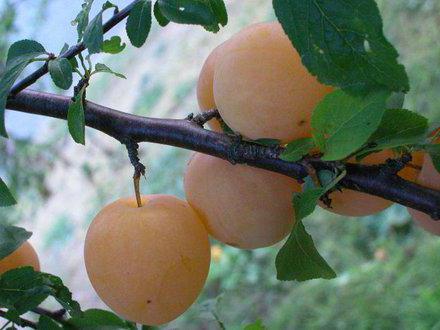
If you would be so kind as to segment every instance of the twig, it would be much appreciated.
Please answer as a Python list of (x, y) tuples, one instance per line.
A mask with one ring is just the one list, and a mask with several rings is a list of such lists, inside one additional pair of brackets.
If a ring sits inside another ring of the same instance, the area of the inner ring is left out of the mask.
[(200, 113), (195, 116), (191, 113), (186, 119), (202, 127), (209, 121), (215, 118), (220, 119), (220, 115), (217, 109), (210, 109), (212, 110), (205, 111)]
[[(86, 102), (85, 121), (87, 126), (105, 133), (121, 141), (128, 138), (135, 143), (148, 142), (164, 144), (189, 149), (224, 159), (228, 159), (232, 148), (234, 152), (233, 157), (237, 162), (279, 173), (298, 179), (302, 179), (308, 175), (307, 169), (300, 162), (289, 162), (279, 159), (277, 155), (282, 148), (276, 151), (272, 148), (254, 144), (246, 141), (237, 142), (232, 136), (203, 129), (196, 124), (185, 119), (180, 120), (172, 119), (157, 119), (138, 116), (118, 111), (90, 102)], [(428, 214), (435, 219), (440, 219), (440, 191), (427, 188), (405, 180), (394, 174), (383, 170), (383, 165), (365, 165), (345, 163), (347, 174), (340, 182), (341, 187), (374, 195), (392, 201)], [(29, 90), (25, 90), (12, 99), (8, 100), (7, 108), (24, 112), (58, 118), (66, 120), (70, 101), (69, 97)], [(322, 161), (316, 157), (308, 160), (315, 170), (327, 170), (334, 171), (338, 163)]]
[[(20, 323), (21, 323), (20, 326), (24, 326), (29, 327), (35, 329), (37, 329), (37, 324), (29, 320), (25, 319), (21, 317), (19, 317)], [(5, 317), (7, 313), (5, 311), (1, 310), (0, 311), (0, 317), (2, 317), (6, 319), (6, 317)]]
[[(23, 79), (17, 83), (12, 87), (10, 92), (10, 96), (14, 96), (37, 81), (41, 77), (48, 73), (48, 63), (46, 62), (45, 64), (28, 76)], [(103, 26), (103, 32), (106, 33), (107, 32), (127, 17), (130, 13), (137, 1), (133, 1), (123, 9), (118, 12), (111, 17)], [(70, 48), (65, 52), (58, 57), (62, 58), (66, 58), (70, 59), (81, 53), (85, 49), (85, 45), (82, 42), (75, 45)]]
[(40, 307), (37, 307), (31, 311), (33, 312), (40, 315), (44, 315), (49, 317), (61, 323), (65, 322), (64, 315), (65, 317), (66, 311), (65, 309), (60, 309), (56, 311), (51, 311)]

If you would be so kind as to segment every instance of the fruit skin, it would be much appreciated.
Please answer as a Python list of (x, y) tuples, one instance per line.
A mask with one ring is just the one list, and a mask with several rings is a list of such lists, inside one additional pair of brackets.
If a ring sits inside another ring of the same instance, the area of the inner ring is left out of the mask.
[[(213, 91), (213, 82), (215, 66), (217, 62), (218, 57), (221, 55), (224, 44), (221, 44), (213, 50), (205, 61), (200, 73), (197, 86), (197, 96), (199, 108), (202, 112), (205, 111), (216, 108)], [(221, 124), (217, 119), (213, 119), (208, 122), (209, 127), (213, 130), (218, 132), (222, 132)]]
[(25, 242), (16, 250), (9, 255), (4, 258), (0, 260), (0, 275), (10, 270), (17, 268), (26, 266), (30, 266), (34, 268), (34, 270), (39, 271), (40, 267), (38, 256), (32, 246), (29, 242)]
[(294, 223), (294, 212), (291, 201), (293, 192), (299, 192), (301, 187), (294, 179), (272, 172), (243, 165), (233, 165), (224, 160), (196, 152), (188, 164), (184, 180), (184, 187), (188, 203), (202, 216), (209, 233), (216, 239), (226, 244), (245, 249), (254, 249), (272, 245), (283, 239), (291, 230)]
[[(379, 212), (387, 208), (394, 203), (382, 198), (364, 193), (346, 189), (341, 190), (343, 191), (334, 191), (329, 196), (332, 202), (331, 204), (332, 208), (329, 208), (320, 201), (320, 206), (333, 213), (346, 216), (357, 217), (371, 215)], [(387, 159), (395, 158), (396, 157), (391, 150), (385, 150), (380, 152), (372, 154), (363, 159), (360, 163), (367, 165), (372, 165), (385, 163)], [(397, 174), (406, 180), (415, 181), (418, 174), (417, 169), (406, 167)], [(414, 165), (421, 165), (423, 162), (424, 154), (420, 152), (413, 153), (413, 160), (410, 162)], [(350, 162), (355, 162), (355, 159), (351, 159)]]
[(315, 107), (325, 95), (332, 91), (332, 87), (323, 85), (302, 65), (300, 56), (294, 48), (278, 22), (257, 24), (247, 28), (228, 41), (221, 51), (222, 55), (218, 57), (214, 72), (214, 100), (223, 119), (227, 125), (249, 139), (272, 138), (287, 142), (298, 139), (311, 136), (311, 129), (310, 122), (312, 113)]
[(198, 216), (185, 201), (166, 195), (148, 195), (142, 197), (143, 206), (139, 209), (134, 198), (120, 199), (104, 207), (94, 219), (87, 233), (85, 244), (85, 264), (90, 281), (100, 298), (113, 310), (128, 320), (147, 325), (158, 325), (166, 323), (178, 317), (196, 300), (203, 287), (209, 270), (210, 260), (210, 247), (207, 232)]
[[(422, 169), (418, 178), (417, 183), (423, 186), (434, 189), (440, 189), (440, 174), (435, 168), (431, 158), (429, 155), (426, 155), (424, 163)], [(418, 225), (435, 235), (440, 235), (440, 222), (434, 220), (428, 215), (422, 212), (409, 208), (407, 208), (410, 214)]]

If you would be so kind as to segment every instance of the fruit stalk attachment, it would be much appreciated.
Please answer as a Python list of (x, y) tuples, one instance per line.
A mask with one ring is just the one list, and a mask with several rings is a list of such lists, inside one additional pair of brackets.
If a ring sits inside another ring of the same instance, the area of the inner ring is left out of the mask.
[(133, 180), (136, 199), (138, 207), (142, 207), (142, 203), (140, 191), (140, 180), (141, 176), (145, 176), (146, 168), (140, 161), (138, 154), (139, 144), (130, 139), (123, 140), (123, 143), (127, 149), (130, 161), (134, 168)]

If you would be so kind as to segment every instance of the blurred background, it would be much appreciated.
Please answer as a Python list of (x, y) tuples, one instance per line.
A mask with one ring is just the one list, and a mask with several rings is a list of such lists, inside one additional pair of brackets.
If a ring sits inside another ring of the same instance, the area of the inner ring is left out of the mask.
[[(274, 258), (281, 245), (254, 251), (242, 251), (213, 242), (213, 260), (207, 285), (197, 303), (183, 316), (162, 329), (220, 329), (217, 319), (222, 321), (227, 329), (241, 329), (244, 325), (260, 319), (270, 329), (440, 329), (440, 239), (414, 226), (405, 208), (396, 205), (377, 215), (364, 218), (343, 218), (319, 209), (305, 222), (322, 254), (337, 271), (339, 277), (333, 281), (317, 280), (304, 283), (280, 282), (276, 280)], [(0, 220), (20, 225), (34, 232), (31, 241), (39, 255), (43, 270), (60, 276), (84, 308), (105, 307), (95, 294), (87, 278), (83, 261), (83, 241), (89, 224), (99, 209), (115, 199), (132, 194), (132, 171), (124, 146), (101, 133), (87, 129), (86, 147), (76, 145), (69, 136), (66, 122), (7, 111), (6, 126), (11, 136), (10, 140), (0, 139), (0, 173), (18, 198), (18, 207), (0, 209)], [(123, 111), (154, 117), (180, 118), (197, 111), (196, 82), (204, 60), (213, 48), (242, 28), (252, 23), (275, 20), (270, 0), (228, 0), (227, 4), (230, 23), (215, 36), (199, 27), (172, 24), (162, 29), (155, 23), (145, 46), (141, 50), (128, 46), (121, 54), (112, 56), (95, 56), (95, 62), (102, 61), (113, 69), (126, 75), (127, 81), (108, 75), (97, 75), (88, 91), (88, 99)], [(379, 0), (379, 6), (384, 18), (386, 34), (398, 49), (409, 74), (412, 88), (404, 107), (421, 112), (438, 125), (440, 121), (440, 0)], [(70, 24), (79, 10), (82, 0), (0, 0), (0, 57), (3, 61), (9, 44), (19, 39), (32, 38), (40, 42), (50, 51), (58, 53), (65, 41), (72, 45), (76, 40), (76, 30)], [(147, 180), (142, 181), (142, 193), (167, 193), (183, 197), (182, 178), (190, 151), (144, 143), (141, 147), (141, 159), (148, 168)], [(46, 77), (32, 88), (61, 93)], [(127, 40), (122, 25), (107, 36), (120, 35)], [(129, 1), (115, 1), (121, 8)], [(102, 4), (95, 1), (95, 10)]]

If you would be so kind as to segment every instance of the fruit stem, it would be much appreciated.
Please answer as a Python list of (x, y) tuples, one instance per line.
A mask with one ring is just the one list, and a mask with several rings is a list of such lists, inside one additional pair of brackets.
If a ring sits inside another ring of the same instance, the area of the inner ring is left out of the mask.
[(134, 173), (133, 177), (134, 187), (137, 203), (138, 207), (142, 207), (142, 203), (140, 191), (140, 179), (142, 175), (145, 176), (145, 172), (146, 168), (140, 161), (138, 154), (139, 144), (134, 141), (130, 139), (125, 139), (121, 141), (127, 147), (128, 154), (130, 161), (134, 168)]
[(141, 176), (139, 172), (135, 170), (135, 173), (133, 177), (134, 187), (136, 198), (137, 204), (139, 208), (142, 207), (142, 203), (140, 191), (140, 178)]

